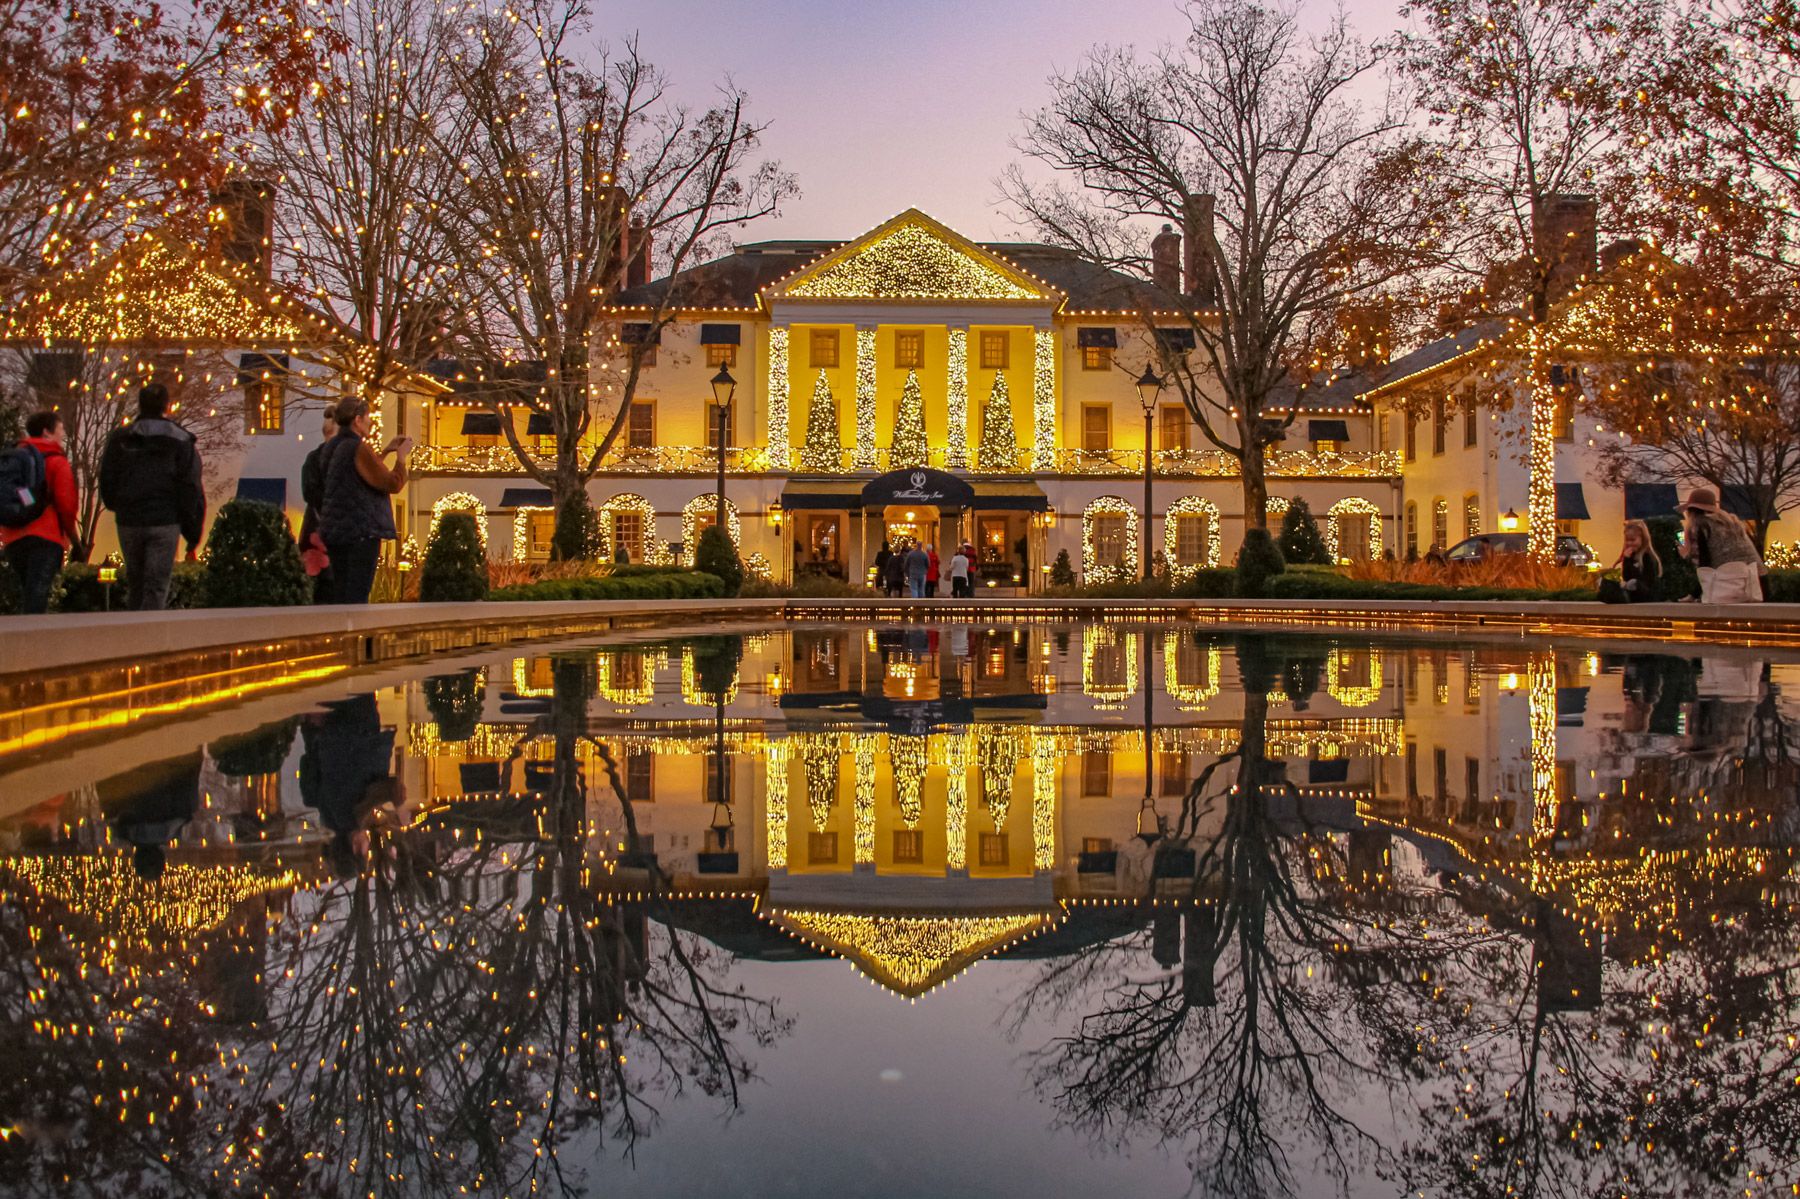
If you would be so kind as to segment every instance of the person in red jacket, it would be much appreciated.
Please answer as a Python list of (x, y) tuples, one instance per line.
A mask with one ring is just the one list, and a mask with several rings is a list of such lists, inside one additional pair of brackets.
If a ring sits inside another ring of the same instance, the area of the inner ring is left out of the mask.
[(61, 417), (54, 411), (33, 413), (26, 421), (26, 438), (19, 444), (34, 449), (43, 457), (47, 500), (40, 514), (29, 523), (18, 527), (0, 526), (0, 545), (4, 546), (7, 561), (19, 578), (24, 614), (46, 613), (53, 583), (62, 568), (65, 552), (74, 538), (77, 518), (77, 495), (73, 471), (63, 448), (65, 432)]

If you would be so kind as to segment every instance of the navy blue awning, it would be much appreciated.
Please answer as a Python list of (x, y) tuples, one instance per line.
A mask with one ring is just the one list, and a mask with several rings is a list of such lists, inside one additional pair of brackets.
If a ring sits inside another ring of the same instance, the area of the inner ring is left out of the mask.
[(1739, 484), (1728, 484), (1722, 490), (1720, 497), (1720, 504), (1723, 509), (1743, 520), (1753, 520), (1758, 519), (1756, 508), (1757, 489), (1749, 485)]
[(465, 435), (499, 436), (501, 432), (500, 418), (497, 413), (487, 412), (467, 412), (464, 416), (461, 432)]
[(1559, 724), (1580, 725), (1587, 709), (1589, 688), (1585, 687), (1558, 687), (1556, 691), (1556, 712)]
[(621, 327), (620, 342), (627, 345), (660, 344), (661, 329), (654, 329), (650, 322), (630, 322)]
[(1679, 498), (1675, 484), (1657, 483), (1633, 483), (1624, 485), (1624, 519), (1648, 520), (1660, 517), (1677, 515), (1676, 506)]
[(1314, 442), (1325, 440), (1340, 442), (1347, 442), (1350, 438), (1346, 420), (1313, 419), (1308, 421), (1308, 440)]
[(239, 478), (235, 499), (267, 503), (285, 510), (287, 480), (283, 478)]
[(1339, 758), (1326, 760), (1313, 760), (1308, 762), (1308, 783), (1315, 784), (1347, 783), (1348, 779), (1348, 759)]
[(1585, 520), (1590, 518), (1582, 484), (1578, 482), (1556, 484), (1555, 520)]
[(976, 511), (1016, 511), (1039, 512), (1049, 511), (1048, 497), (1040, 493), (1035, 495), (1026, 493), (990, 495), (982, 494), (979, 485), (972, 506)]
[(290, 359), (287, 354), (266, 354), (251, 352), (241, 354), (239, 361), (238, 384), (260, 380), (266, 377), (278, 379), (287, 373)]
[(554, 436), (553, 424), (550, 416), (546, 413), (534, 412), (529, 416), (526, 433), (530, 436)]
[(480, 793), (497, 793), (502, 790), (501, 775), (502, 763), (495, 761), (488, 762), (467, 762), (459, 763), (459, 770), (461, 789), (465, 794)]
[(1082, 348), (1117, 348), (1117, 332), (1115, 327), (1079, 327), (1077, 331), (1078, 346)]
[(737, 324), (708, 323), (701, 326), (700, 337), (700, 345), (740, 345), (741, 326)]
[(499, 509), (536, 508), (552, 508), (552, 493), (547, 488), (506, 488), (503, 492), (499, 505)]
[(1154, 330), (1157, 341), (1166, 349), (1174, 351), (1191, 351), (1197, 346), (1194, 329), (1187, 327), (1160, 327)]

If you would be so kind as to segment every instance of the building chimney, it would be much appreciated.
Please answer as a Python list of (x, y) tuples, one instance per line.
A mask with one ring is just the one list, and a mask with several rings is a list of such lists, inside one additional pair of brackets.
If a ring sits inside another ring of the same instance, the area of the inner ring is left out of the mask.
[(223, 185), (213, 196), (213, 204), (220, 214), (219, 248), (225, 260), (250, 266), (262, 279), (271, 279), (273, 258), (272, 223), (275, 192), (272, 183), (256, 180), (232, 180)]
[(1545, 272), (1548, 298), (1553, 302), (1567, 295), (1581, 277), (1593, 273), (1597, 254), (1597, 202), (1591, 194), (1553, 194), (1545, 197), (1533, 210), (1533, 253)]
[(1170, 224), (1165, 224), (1159, 234), (1151, 240), (1152, 278), (1156, 286), (1171, 293), (1179, 293), (1181, 285), (1181, 260), (1182, 238)]
[(649, 281), (652, 245), (644, 223), (639, 217), (630, 220), (625, 251), (629, 254), (626, 273), (626, 284), (627, 288), (641, 286)]
[(1216, 304), (1218, 299), (1218, 281), (1212, 249), (1215, 236), (1214, 218), (1216, 197), (1209, 193), (1186, 198), (1184, 205), (1184, 289), (1189, 296), (1207, 305)]

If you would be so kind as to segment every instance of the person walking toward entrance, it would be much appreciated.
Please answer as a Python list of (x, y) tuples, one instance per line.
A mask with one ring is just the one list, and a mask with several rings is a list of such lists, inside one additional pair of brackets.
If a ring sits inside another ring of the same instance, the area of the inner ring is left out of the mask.
[(907, 584), (911, 598), (923, 598), (925, 594), (925, 584), (931, 558), (916, 542), (906, 553), (904, 565)]
[(967, 546), (959, 546), (949, 562), (949, 573), (952, 597), (966, 598), (971, 595), (970, 576), (970, 561), (966, 551)]
[(77, 493), (72, 469), (64, 451), (64, 423), (55, 411), (32, 413), (25, 422), (26, 438), (13, 449), (0, 455), (0, 545), (4, 545), (7, 561), (18, 576), (24, 614), (45, 614), (52, 588), (77, 529)]
[(941, 564), (939, 555), (935, 545), (928, 547), (928, 567), (925, 585), (925, 596), (934, 598), (937, 596), (941, 571)]
[(902, 541), (897, 543), (888, 560), (882, 568), (879, 584), (881, 590), (887, 597), (898, 598), (903, 594), (905, 587), (905, 574), (906, 544)]
[(888, 566), (895, 554), (888, 541), (885, 537), (881, 543), (880, 547), (873, 559), (873, 579), (875, 586), (879, 589), (885, 590), (887, 585), (886, 580)]
[[(339, 403), (337, 410), (339, 432), (325, 448), (319, 525), (334, 572), (334, 600), (341, 604), (367, 604), (379, 560), (381, 541), (397, 539), (391, 497), (403, 489), (407, 478), (407, 456), (412, 440), (397, 436), (379, 456), (365, 440), (372, 428), (369, 404), (365, 399), (350, 396)], [(395, 463), (390, 469), (381, 459), (393, 453)]]
[(136, 611), (165, 609), (178, 544), (185, 540), (187, 560), (194, 561), (202, 535), (205, 513), (202, 465), (193, 433), (166, 417), (170, 399), (166, 386), (152, 382), (139, 391), (137, 420), (108, 435), (100, 463), (99, 488), (103, 504), (114, 513), (125, 564), (129, 606)]

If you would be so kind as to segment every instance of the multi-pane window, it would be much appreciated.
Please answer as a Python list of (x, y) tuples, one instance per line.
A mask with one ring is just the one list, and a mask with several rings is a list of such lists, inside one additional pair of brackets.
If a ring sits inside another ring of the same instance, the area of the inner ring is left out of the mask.
[(1089, 371), (1104, 371), (1111, 368), (1113, 351), (1112, 347), (1102, 346), (1083, 346), (1082, 351), (1082, 369)]
[(1164, 752), (1158, 754), (1158, 766), (1160, 794), (1165, 797), (1186, 796), (1190, 781), (1189, 756), (1182, 752)]
[(900, 829), (893, 832), (893, 858), (896, 864), (920, 864), (923, 860), (923, 833), (919, 830)]
[(1207, 564), (1211, 519), (1208, 513), (1182, 513), (1176, 516), (1176, 552), (1177, 564), (1183, 566), (1203, 566)]
[(1005, 867), (1008, 863), (1009, 838), (1005, 834), (989, 833), (981, 833), (978, 839), (978, 861), (982, 867)]
[(816, 329), (811, 331), (809, 363), (812, 368), (836, 368), (839, 364), (839, 331), (834, 329)]
[(1574, 389), (1570, 387), (1559, 388), (1556, 394), (1553, 426), (1555, 439), (1560, 442), (1571, 442), (1574, 437)]
[(285, 400), (282, 362), (260, 354), (244, 354), (240, 361), (238, 379), (243, 398), (246, 433), (254, 435), (283, 433)]
[(1434, 399), (1432, 403), (1432, 448), (1435, 456), (1445, 453), (1447, 440), (1448, 405), (1446, 399), (1441, 396)]
[(1448, 547), (1448, 505), (1446, 500), (1442, 498), (1434, 499), (1433, 507), (1432, 528), (1433, 544), (1440, 549)]
[(528, 543), (528, 556), (534, 559), (545, 559), (549, 557), (555, 525), (555, 512), (551, 510), (529, 512), (527, 519)]
[(633, 448), (647, 448), (655, 446), (655, 407), (653, 401), (636, 401), (631, 404), (627, 422), (626, 435), (626, 446)]
[(633, 563), (643, 563), (644, 525), (642, 514), (635, 512), (614, 512), (612, 516), (612, 536), (614, 548), (623, 547)]
[(709, 369), (716, 369), (735, 366), (737, 362), (737, 356), (738, 346), (734, 344), (710, 344), (705, 347), (706, 351), (706, 364)]
[(1111, 405), (1084, 405), (1082, 411), (1082, 450), (1092, 453), (1104, 453), (1112, 449), (1111, 426)]
[(1416, 557), (1418, 553), (1418, 508), (1416, 502), (1407, 502), (1405, 509), (1405, 547), (1409, 557)]
[(1471, 389), (1465, 394), (1462, 406), (1463, 418), (1463, 444), (1466, 449), (1476, 446), (1478, 438), (1478, 417), (1479, 409), (1476, 393)]
[(819, 865), (835, 864), (838, 856), (837, 843), (837, 834), (833, 832), (810, 832), (808, 836), (808, 864)]
[(1083, 752), (1081, 756), (1081, 793), (1083, 797), (1110, 796), (1112, 789), (1112, 756), (1109, 750)]
[(1158, 449), (1167, 452), (1185, 452), (1188, 448), (1189, 429), (1192, 422), (1184, 405), (1165, 404), (1160, 407), (1158, 430)]
[(731, 803), (733, 794), (732, 777), (729, 758), (711, 754), (706, 760), (705, 800), (708, 804)]
[(626, 795), (633, 802), (652, 802), (654, 798), (653, 780), (654, 776), (654, 755), (647, 753), (630, 754), (626, 759)]
[[(709, 445), (716, 445), (718, 440), (720, 406), (714, 401), (708, 401), (706, 405), (706, 440)], [(735, 403), (724, 407), (725, 419), (725, 440), (728, 447), (738, 445), (736, 433), (736, 416), (737, 408)]]
[(1479, 495), (1471, 493), (1464, 496), (1464, 537), (1472, 537), (1480, 533), (1481, 520)]
[(1417, 457), (1417, 423), (1412, 413), (1404, 410), (1398, 413), (1398, 419), (1403, 423), (1404, 457), (1407, 462), (1415, 461)]
[(1107, 514), (1094, 517), (1092, 521), (1092, 543), (1097, 566), (1116, 568), (1124, 566), (1126, 549), (1126, 521), (1123, 515)]
[(895, 333), (895, 367), (899, 369), (917, 369), (924, 365), (924, 333), (920, 330), (900, 330)]
[(980, 333), (979, 365), (983, 369), (999, 370), (1009, 367), (1009, 338), (1007, 333), (998, 331), (988, 331)]

